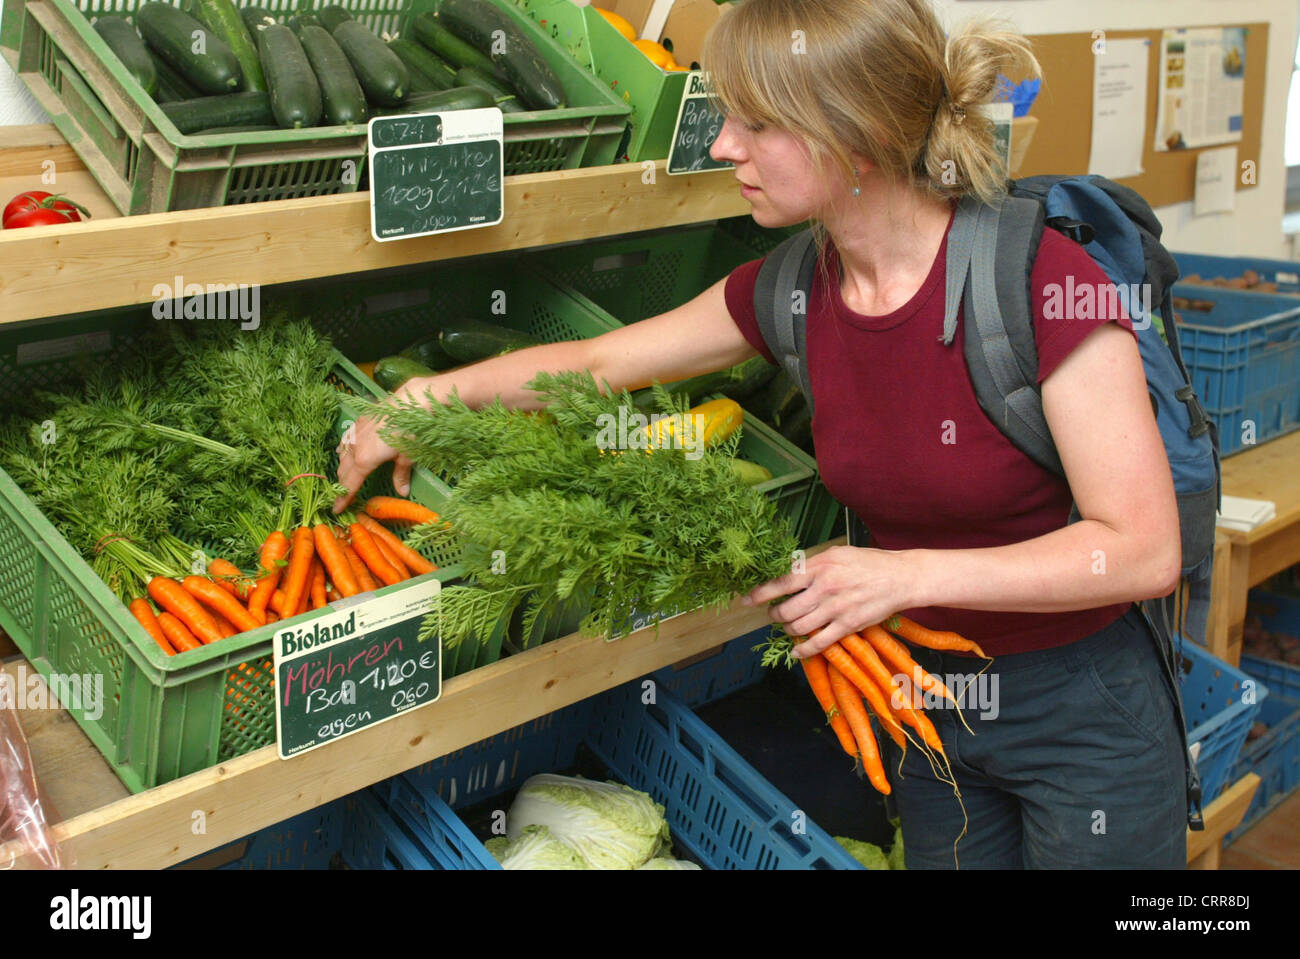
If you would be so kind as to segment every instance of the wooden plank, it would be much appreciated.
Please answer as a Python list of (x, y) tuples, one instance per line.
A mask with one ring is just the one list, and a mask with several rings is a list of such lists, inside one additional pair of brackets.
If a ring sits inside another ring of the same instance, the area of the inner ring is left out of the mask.
[(1215, 539), (1209, 615), (1206, 633), (1206, 648), (1219, 659), (1227, 659), (1230, 628), (1229, 610), (1230, 605), (1231, 565), (1232, 541), (1224, 535), (1222, 530), (1217, 530)]
[[(80, 158), (53, 124), (31, 124), (0, 127), (0, 178), (17, 177), (33, 178), (38, 182), (47, 169), (45, 161), (52, 161), (55, 180), (65, 172), (86, 170)], [(61, 184), (59, 191), (50, 186), (40, 187), (51, 192), (64, 192)], [(37, 189), (35, 185), (24, 189)]]
[[(1242, 822), (1261, 780), (1257, 774), (1251, 773), (1227, 787), (1222, 794), (1204, 810), (1205, 830), (1198, 832), (1188, 830), (1187, 849), (1188, 864), (1193, 864), (1196, 859), (1214, 848), (1219, 847), (1224, 836)], [(1199, 869), (1204, 866), (1192, 866)]]
[[(0, 202), (6, 202), (10, 198), (29, 190), (42, 190), (47, 192), (63, 194), (90, 210), (91, 222), (121, 218), (119, 211), (88, 170), (59, 167), (56, 184), (42, 184), (39, 169), (35, 175), (0, 176)], [(80, 224), (72, 224), (59, 230), (75, 230), (80, 228)]]
[[(190, 858), (416, 766), (690, 656), (770, 623), (767, 609), (741, 606), (738, 600), (719, 614), (703, 609), (665, 622), (657, 633), (643, 629), (612, 644), (575, 634), (446, 681), (441, 700), (338, 742), (283, 762), (271, 746), (133, 796), (111, 801), (56, 825), (55, 836), (81, 868), (162, 868)], [(844, 544), (841, 537), (812, 551)], [(0, 848), (0, 860), (13, 851)], [(205, 831), (195, 835), (197, 821)]]
[(1226, 458), (1222, 462), (1222, 488), (1227, 495), (1275, 502), (1277, 514), (1274, 519), (1248, 532), (1226, 531), (1234, 541), (1254, 543), (1272, 536), (1278, 531), (1300, 523), (1300, 432), (1295, 432)]
[(1250, 554), (1247, 584), (1254, 586), (1300, 561), (1300, 520), (1276, 529), (1268, 536), (1256, 540), (1249, 546)]
[(651, 179), (639, 163), (508, 177), (505, 184), (505, 219), (499, 226), (379, 244), (369, 236), (369, 193), (308, 198), (131, 217), (75, 225), (0, 233), (0, 262), (5, 263), (5, 282), (0, 290), (0, 323), (152, 302), (155, 286), (181, 275), (186, 283), (273, 284), (537, 246), (706, 221), (749, 213), (749, 203), (741, 198), (734, 177), (724, 171), (668, 177), (660, 160)]

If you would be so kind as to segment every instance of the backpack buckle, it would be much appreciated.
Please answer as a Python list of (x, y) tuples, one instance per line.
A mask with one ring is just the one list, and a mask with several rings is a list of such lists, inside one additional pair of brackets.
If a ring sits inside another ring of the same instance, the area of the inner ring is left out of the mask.
[(1188, 433), (1191, 438), (1197, 438), (1209, 431), (1210, 427), (1210, 420), (1204, 408), (1191, 385), (1183, 385), (1174, 391), (1175, 397), (1186, 405), (1191, 421)]

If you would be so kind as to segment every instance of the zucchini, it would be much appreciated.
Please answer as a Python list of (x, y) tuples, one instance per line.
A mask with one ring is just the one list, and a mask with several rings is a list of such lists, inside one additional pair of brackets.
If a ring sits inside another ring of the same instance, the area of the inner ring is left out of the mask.
[(414, 360), (433, 370), (441, 370), (450, 368), (457, 365), (457, 361), (444, 351), (439, 344), (439, 333), (434, 333), (415, 342), (400, 352), (400, 356)]
[[(390, 49), (363, 23), (349, 19), (332, 28), (332, 35), (347, 57), (367, 98), (382, 106), (395, 106), (402, 103), (409, 91), (409, 74), (400, 57)], [(330, 8), (324, 8), (321, 12), (323, 22), (327, 22), (323, 14)]]
[(458, 317), (442, 321), (439, 342), (445, 352), (459, 362), (466, 363), (537, 345), (542, 341), (528, 334), (474, 318)]
[(726, 396), (736, 400), (746, 399), (771, 381), (780, 370), (778, 366), (769, 363), (760, 355), (728, 369), (726, 382), (719, 386), (717, 391)]
[(244, 92), (164, 103), (161, 108), (182, 134), (189, 135), (201, 130), (210, 131), (215, 128), (255, 125), (268, 125), (275, 122), (268, 93), (259, 91)]
[(320, 19), (312, 13), (304, 11), (293, 15), (289, 19), (287, 23), (301, 39), (301, 32), (303, 27), (308, 26), (320, 27), (326, 29)]
[(412, 378), (434, 375), (434, 371), (412, 359), (401, 355), (385, 357), (375, 363), (372, 374), (373, 380), (382, 388), (391, 392)]
[[(437, 19), (449, 29), (484, 53), (492, 53), (492, 60), (513, 85), (524, 103), (536, 109), (556, 109), (566, 106), (565, 91), (557, 75), (522, 29), (510, 15), (485, 0), (443, 0), (438, 9)], [(494, 42), (497, 35), (504, 36), (504, 52), (493, 53)]]
[(779, 429), (784, 418), (788, 418), (801, 405), (807, 406), (798, 385), (782, 370), (776, 373), (767, 385), (752, 394), (747, 404), (753, 414), (765, 422)]
[(318, 8), (317, 15), (322, 25), (331, 32), (341, 23), (355, 20), (346, 8), (336, 4), (330, 4)]
[(421, 13), (411, 22), (415, 39), (454, 67), (474, 66), (505, 81), (505, 75), (486, 54), (481, 53), (473, 46), (451, 32), (430, 13)]
[(804, 401), (793, 411), (783, 418), (779, 431), (785, 439), (808, 454), (813, 455), (812, 412)]
[[(243, 83), (242, 69), (238, 59), (228, 46), (215, 32), (184, 12), (164, 2), (148, 2), (137, 8), (135, 15), (137, 28), (149, 47), (203, 94), (218, 95), (238, 91)], [(204, 35), (204, 53), (193, 53), (195, 32)]]
[(277, 22), (269, 11), (255, 6), (246, 6), (239, 9), (240, 16), (248, 31), (251, 39), (256, 45), (256, 36), (259, 29), (264, 26)]
[[(709, 395), (719, 393), (724, 385), (731, 381), (729, 369), (703, 374), (663, 385), (668, 392), (675, 396), (684, 396), (688, 403)], [(633, 400), (637, 408), (645, 412), (659, 412), (658, 407), (654, 400), (653, 389), (647, 388), (634, 392)]]
[(457, 110), (490, 107), (495, 105), (491, 95), (486, 91), (477, 87), (456, 87), (449, 90), (414, 94), (410, 95), (400, 106), (383, 109), (379, 111), (382, 115), (429, 112), (445, 112)]
[(158, 56), (151, 54), (158, 77), (159, 87), (157, 102), (163, 102), (194, 99), (202, 97), (202, 93)]
[(154, 97), (158, 89), (158, 74), (152, 58), (134, 26), (120, 16), (102, 15), (96, 18), (93, 25), (95, 30), (118, 58), (126, 69), (150, 96)]
[(415, 41), (398, 37), (388, 41), (388, 47), (399, 56), (407, 68), (411, 79), (411, 92), (421, 92), (445, 90), (459, 84), (454, 81), (454, 75), (446, 65), (427, 49)]
[(267, 89), (255, 42), (232, 0), (183, 0), (182, 8), (211, 30), (227, 45), (238, 60), (243, 74), (243, 89), (258, 91)]
[(288, 26), (277, 24), (262, 28), (258, 35), (259, 54), (264, 64), (271, 106), (276, 122), (283, 128), (311, 127), (319, 124), (323, 110), (321, 88), (310, 63), (298, 38)]
[(328, 31), (322, 26), (306, 24), (299, 27), (298, 38), (318, 82), (321, 95), (324, 121), (329, 125), (364, 124), (369, 116), (363, 91), (346, 56)]

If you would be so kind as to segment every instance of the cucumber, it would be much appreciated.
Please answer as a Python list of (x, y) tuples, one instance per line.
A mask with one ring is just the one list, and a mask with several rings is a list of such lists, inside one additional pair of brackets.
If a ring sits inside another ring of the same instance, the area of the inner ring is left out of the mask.
[(783, 418), (779, 431), (786, 440), (810, 455), (814, 455), (812, 429), (812, 412), (804, 401), (797, 408)]
[(152, 97), (157, 93), (159, 80), (154, 62), (135, 27), (120, 16), (102, 15), (96, 18), (93, 25), (95, 30), (145, 91)]
[(324, 28), (323, 24), (317, 16), (310, 12), (300, 12), (290, 17), (287, 23), (293, 31), (301, 37), (301, 31), (304, 26), (312, 26)]
[(252, 40), (256, 45), (256, 36), (259, 28), (276, 22), (275, 18), (267, 10), (254, 6), (246, 6), (239, 9), (240, 16), (246, 27)]
[(239, 11), (232, 0), (183, 0), (182, 8), (210, 29), (227, 45), (238, 60), (243, 74), (243, 89), (258, 91), (267, 89), (255, 42)]
[(346, 8), (336, 4), (330, 4), (318, 8), (317, 15), (323, 27), (332, 32), (340, 24), (354, 19)]
[(322, 26), (307, 24), (299, 27), (298, 38), (319, 84), (321, 94), (324, 120), (329, 125), (364, 124), (369, 116), (363, 91), (346, 56), (328, 31)]
[(401, 351), (400, 356), (414, 360), (431, 369), (436, 371), (450, 368), (457, 365), (457, 361), (444, 351), (439, 344), (439, 333), (434, 333), (413, 343)]
[(771, 381), (780, 370), (778, 366), (769, 363), (761, 356), (756, 356), (733, 367), (728, 370), (728, 379), (718, 388), (718, 392), (732, 399), (739, 400), (747, 398)]
[[(136, 25), (149, 48), (202, 93), (217, 95), (238, 91), (243, 83), (243, 75), (239, 60), (224, 41), (213, 31), (188, 14), (165, 2), (148, 2), (136, 9)], [(203, 35), (204, 53), (192, 52), (196, 34)]]
[[(492, 60), (512, 84), (524, 103), (536, 109), (556, 109), (566, 106), (565, 91), (557, 75), (513, 18), (485, 0), (443, 0), (438, 9), (437, 17), (442, 24), (484, 53), (492, 53)], [(504, 37), (504, 53), (492, 52), (498, 34)]]
[(157, 103), (200, 98), (204, 95), (157, 55), (151, 54), (158, 77), (159, 87)]
[[(332, 35), (347, 57), (368, 100), (383, 106), (395, 106), (401, 104), (409, 91), (409, 74), (400, 57), (390, 49), (364, 24), (354, 20), (346, 20), (331, 29)], [(324, 14), (329, 8), (321, 10), (322, 22), (326, 22)]]
[(755, 392), (747, 402), (747, 408), (761, 420), (779, 429), (783, 418), (790, 416), (799, 405), (806, 405), (803, 400), (802, 393), (797, 384), (783, 370), (777, 372), (766, 386)]
[(268, 93), (259, 91), (244, 92), (164, 103), (161, 108), (182, 134), (189, 135), (201, 130), (208, 131), (232, 126), (267, 125), (275, 122)]
[(524, 104), (507, 84), (496, 77), (475, 67), (464, 67), (456, 72), (456, 83), (460, 85), (478, 86), (492, 93), (497, 106), (505, 113), (527, 112), (530, 108)]
[(410, 95), (400, 106), (382, 109), (378, 112), (382, 115), (398, 115), (406, 113), (445, 112), (457, 110), (490, 107), (495, 105), (491, 95), (486, 91), (477, 87), (456, 87), (449, 90), (414, 94)]
[(323, 109), (321, 88), (301, 43), (288, 26), (277, 24), (267, 26), (260, 30), (258, 38), (259, 54), (264, 64), (271, 105), (275, 120), (282, 128), (296, 128), (316, 126), (320, 121)]
[(372, 374), (374, 381), (382, 388), (391, 392), (410, 379), (417, 377), (434, 375), (434, 371), (412, 359), (401, 355), (385, 357), (376, 362)]
[(209, 128), (197, 131), (194, 135), (204, 135), (227, 134), (250, 132), (264, 132), (279, 131), (280, 127), (274, 124), (263, 125), (259, 124)]
[(542, 340), (525, 333), (473, 318), (458, 317), (442, 321), (439, 342), (444, 351), (459, 362), (471, 362), (540, 344)]
[(505, 81), (505, 75), (486, 54), (481, 53), (473, 46), (450, 31), (430, 13), (422, 13), (411, 22), (415, 39), (454, 67), (474, 66)]
[(452, 72), (441, 60), (416, 41), (403, 38), (396, 38), (388, 41), (388, 47), (401, 58), (411, 76), (412, 92), (423, 92), (433, 90), (445, 90), (457, 85)]

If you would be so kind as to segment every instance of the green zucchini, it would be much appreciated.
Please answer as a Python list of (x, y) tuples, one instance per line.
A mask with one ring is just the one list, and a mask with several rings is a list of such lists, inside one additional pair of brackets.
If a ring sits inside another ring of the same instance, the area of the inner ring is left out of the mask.
[(283, 128), (315, 127), (320, 122), (323, 108), (321, 87), (299, 39), (288, 26), (277, 24), (267, 26), (260, 30), (258, 38), (259, 54), (264, 65), (274, 119)]
[(151, 53), (158, 77), (159, 89), (157, 103), (200, 98), (204, 95), (176, 71), (171, 68), (161, 57)]
[(780, 370), (778, 366), (768, 363), (762, 356), (756, 356), (727, 370), (728, 379), (718, 387), (718, 392), (734, 400), (746, 399), (770, 382)]
[(452, 72), (441, 60), (416, 41), (399, 37), (388, 41), (388, 47), (401, 58), (407, 68), (411, 78), (411, 92), (425, 92), (433, 90), (445, 90), (457, 85)]
[(251, 39), (256, 45), (256, 36), (259, 28), (276, 22), (275, 18), (266, 10), (256, 6), (246, 6), (239, 9), (240, 16), (248, 31)]
[[(217, 95), (238, 91), (243, 83), (243, 73), (239, 60), (224, 41), (213, 31), (188, 14), (166, 2), (147, 2), (136, 9), (136, 25), (149, 48), (202, 93)], [(203, 53), (194, 53), (195, 34), (203, 34)]]
[(434, 371), (414, 360), (407, 357), (398, 355), (385, 357), (376, 362), (372, 374), (374, 381), (382, 388), (391, 392), (412, 378), (432, 376)]
[(213, 31), (230, 49), (239, 61), (243, 76), (243, 89), (258, 91), (267, 89), (255, 42), (238, 9), (232, 0), (183, 0), (182, 9)]
[[(347, 19), (331, 29), (332, 35), (347, 57), (368, 100), (383, 106), (395, 106), (401, 104), (409, 91), (409, 74), (400, 57), (390, 49), (362, 22)], [(321, 11), (323, 22), (327, 22), (324, 16), (326, 8)]]
[(152, 58), (134, 26), (120, 16), (102, 15), (96, 17), (93, 26), (95, 30), (145, 91), (152, 97), (158, 92), (158, 74)]
[(810, 455), (814, 453), (813, 447), (812, 424), (812, 412), (805, 402), (801, 402), (793, 411), (783, 417), (779, 431), (786, 440)]
[(268, 93), (258, 91), (245, 91), (237, 93), (164, 103), (160, 107), (182, 134), (191, 135), (201, 130), (209, 131), (215, 128), (255, 125), (268, 125), (275, 122)]
[(401, 351), (400, 356), (411, 359), (435, 371), (450, 368), (457, 365), (457, 361), (442, 349), (439, 342), (440, 333), (434, 333), (413, 343)]
[(449, 90), (423, 93), (409, 95), (400, 106), (382, 109), (378, 111), (383, 115), (391, 115), (409, 113), (438, 112), (490, 107), (495, 105), (491, 94), (481, 88), (475, 87), (456, 87)]
[(415, 39), (454, 67), (474, 66), (501, 79), (506, 80), (504, 72), (498, 68), (488, 56), (450, 31), (430, 13), (422, 13), (411, 21)]
[(310, 12), (305, 11), (292, 15), (287, 22), (292, 30), (301, 37), (302, 28), (306, 26), (311, 26), (320, 27), (328, 30), (316, 15)]
[(318, 82), (322, 100), (324, 122), (330, 125), (359, 124), (365, 123), (369, 116), (363, 91), (345, 54), (327, 30), (321, 26), (307, 24), (299, 27), (298, 38)]
[(442, 321), (439, 342), (444, 351), (459, 362), (466, 363), (537, 345), (542, 341), (526, 333), (473, 318), (458, 317)]
[(318, 8), (317, 15), (323, 27), (332, 32), (341, 23), (355, 20), (346, 8), (336, 4), (330, 4)]
[(782, 369), (774, 375), (767, 385), (755, 392), (747, 401), (746, 408), (760, 419), (779, 429), (784, 418), (788, 418), (800, 405), (805, 405), (800, 387)]
[[(566, 106), (565, 90), (555, 72), (520, 26), (509, 14), (484, 0), (442, 0), (437, 15), (442, 24), (484, 53), (490, 54), (493, 61), (512, 84), (523, 102), (535, 109), (554, 109)], [(497, 53), (493, 47), (498, 36), (504, 37), (504, 52)]]

